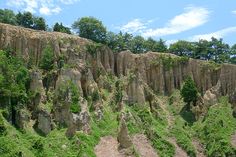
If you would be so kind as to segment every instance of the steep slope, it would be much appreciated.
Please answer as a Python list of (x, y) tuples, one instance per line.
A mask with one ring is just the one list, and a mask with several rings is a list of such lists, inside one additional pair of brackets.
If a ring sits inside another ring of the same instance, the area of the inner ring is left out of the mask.
[[(147, 150), (151, 157), (156, 151), (159, 157), (167, 157), (176, 155), (196, 157), (197, 152), (193, 139), (197, 138), (205, 146), (208, 157), (219, 153), (233, 156), (236, 152), (230, 143), (230, 138), (235, 129), (236, 124), (232, 115), (232, 110), (226, 101), (222, 103), (217, 100), (222, 96), (229, 96), (235, 111), (236, 83), (236, 65), (226, 64), (220, 65), (210, 62), (185, 58), (166, 53), (149, 52), (144, 54), (136, 54), (126, 51), (115, 54), (108, 47), (74, 35), (69, 35), (62, 33), (38, 31), (4, 24), (0, 24), (0, 49), (5, 50), (8, 54), (22, 58), (30, 74), (30, 80), (27, 86), (27, 93), (30, 101), (24, 104), (18, 104), (18, 108), (8, 107), (9, 103), (3, 104), (1, 101), (0, 108), (2, 113), (8, 122), (0, 126), (4, 133), (1, 140), (18, 139), (20, 145), (28, 146), (22, 152), (18, 146), (14, 153), (33, 156), (76, 156), (87, 157), (112, 155), (143, 156)], [(185, 104), (181, 99), (179, 92), (175, 95), (176, 90), (180, 89), (187, 76), (191, 76), (196, 84), (201, 95), (196, 105), (192, 107), (192, 111), (185, 111)], [(41, 68), (42, 59), (46, 50), (52, 50), (53, 60), (53, 68), (49, 70)], [(9, 146), (1, 143), (6, 150), (0, 149), (0, 153), (8, 153)], [(216, 147), (212, 144), (215, 139), (221, 139), (224, 143), (216, 143)], [(22, 132), (13, 128), (10, 123), (15, 124)], [(33, 146), (29, 139), (33, 136)], [(209, 126), (205, 121), (213, 123)], [(111, 145), (111, 152), (107, 151)], [(221, 150), (221, 146), (228, 149)], [(62, 141), (57, 141), (58, 136)], [(65, 154), (67, 149), (70, 154)], [(207, 138), (212, 137), (212, 141)]]

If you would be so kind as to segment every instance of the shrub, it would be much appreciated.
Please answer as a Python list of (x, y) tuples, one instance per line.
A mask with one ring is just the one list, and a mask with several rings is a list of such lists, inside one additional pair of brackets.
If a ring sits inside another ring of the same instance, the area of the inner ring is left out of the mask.
[(94, 59), (96, 57), (97, 53), (102, 46), (102, 44), (98, 43), (90, 43), (92, 44), (88, 44), (86, 45), (86, 49), (90, 54)]
[(5, 134), (6, 132), (6, 127), (4, 123), (4, 119), (1, 112), (0, 113), (0, 136)]
[(184, 84), (181, 90), (181, 95), (184, 100), (184, 102), (188, 103), (186, 104), (189, 105), (190, 105), (191, 102), (195, 103), (197, 99), (198, 91), (196, 85), (192, 79), (191, 77), (187, 77), (187, 79), (186, 79)]
[(54, 57), (53, 50), (51, 46), (47, 45), (46, 48), (44, 48), (42, 53), (42, 57), (39, 63), (39, 67), (44, 70), (49, 71), (51, 71), (53, 69), (54, 65)]

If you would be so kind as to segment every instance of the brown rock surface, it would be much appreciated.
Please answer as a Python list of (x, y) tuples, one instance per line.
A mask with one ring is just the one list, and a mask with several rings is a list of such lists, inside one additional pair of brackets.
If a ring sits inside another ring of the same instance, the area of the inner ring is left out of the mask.
[(82, 89), (83, 96), (89, 95), (98, 89), (97, 81), (99, 83), (100, 76), (109, 73), (119, 76), (129, 76), (130, 72), (135, 75), (134, 79), (127, 85), (126, 92), (128, 97), (128, 101), (133, 103), (137, 102), (141, 104), (148, 100), (144, 90), (143, 85), (140, 81), (146, 84), (155, 92), (166, 94), (170, 94), (175, 89), (180, 89), (181, 86), (184, 80), (188, 75), (193, 78), (200, 92), (204, 95), (206, 91), (217, 85), (219, 90), (219, 95), (229, 95), (235, 91), (236, 87), (236, 66), (229, 64), (223, 64), (219, 66), (212, 66), (211, 63), (205, 61), (192, 59), (186, 60), (172, 54), (151, 52), (143, 54), (134, 54), (129, 51), (126, 51), (115, 54), (106, 46), (102, 46), (98, 51), (95, 57), (91, 56), (86, 47), (87, 44), (92, 43), (91, 41), (74, 35), (69, 35), (64, 33), (52, 32), (37, 31), (20, 27), (4, 24), (0, 24), (0, 49), (8, 48), (10, 47), (15, 52), (21, 55), (27, 61), (32, 60), (36, 66), (38, 65), (43, 49), (48, 45), (52, 46), (56, 59), (60, 56), (65, 56), (65, 64), (73, 65), (75, 70), (62, 71), (60, 75), (67, 76), (76, 82), (77, 86)]
[(139, 152), (140, 156), (141, 157), (158, 157), (158, 156), (155, 150), (150, 143), (145, 135), (141, 134), (136, 134), (132, 137), (132, 141), (136, 150)]

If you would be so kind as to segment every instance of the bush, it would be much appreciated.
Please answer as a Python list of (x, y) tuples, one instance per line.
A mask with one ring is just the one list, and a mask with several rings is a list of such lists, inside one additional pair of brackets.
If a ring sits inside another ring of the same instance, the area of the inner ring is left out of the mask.
[(90, 43), (92, 44), (88, 44), (86, 45), (86, 49), (90, 54), (94, 59), (96, 57), (97, 53), (100, 49), (102, 46), (102, 44), (98, 43)]
[(39, 63), (39, 67), (44, 70), (49, 71), (51, 71), (53, 69), (54, 65), (54, 57), (53, 50), (51, 46), (47, 45), (46, 48), (44, 48), (42, 53), (42, 57)]
[(235, 156), (236, 154), (236, 149), (232, 147), (231, 143), (230, 142), (231, 136), (234, 132), (236, 128), (235, 118), (233, 118), (232, 113), (231, 105), (229, 104), (225, 101), (220, 101), (220, 103), (211, 107), (210, 108), (207, 115), (204, 118), (202, 122), (198, 122), (194, 127), (196, 134), (203, 142), (203, 143), (206, 147), (207, 155), (210, 156)]
[(77, 113), (81, 111), (80, 104), (79, 105), (80, 95), (79, 90), (77, 86), (72, 82), (70, 82), (70, 88), (72, 95), (72, 102), (70, 106), (70, 111), (73, 113)]
[(1, 112), (0, 113), (0, 136), (5, 134), (6, 132), (6, 127), (4, 123), (4, 119)]
[[(191, 102), (195, 103), (197, 99), (198, 93), (198, 91), (195, 83), (192, 79), (191, 77), (187, 77), (187, 79), (186, 79), (184, 84), (181, 90), (181, 95), (184, 100), (184, 102), (186, 102), (189, 106)], [(187, 109), (189, 109), (188, 107)]]

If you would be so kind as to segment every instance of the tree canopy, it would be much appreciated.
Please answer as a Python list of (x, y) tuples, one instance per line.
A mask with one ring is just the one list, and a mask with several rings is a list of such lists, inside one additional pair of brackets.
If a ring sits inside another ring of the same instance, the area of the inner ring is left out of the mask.
[(93, 40), (93, 41), (101, 43), (105, 43), (106, 41), (106, 34), (107, 32), (105, 27), (102, 22), (97, 19), (93, 17), (82, 17), (73, 23), (72, 28), (76, 30), (80, 37), (82, 37)]
[(25, 65), (24, 64), (22, 59), (13, 56), (8, 52), (7, 52), (0, 50), (0, 96), (0, 100), (3, 104), (5, 103), (9, 103), (16, 104), (19, 102), (24, 104), (27, 100), (27, 93), (26, 89), (27, 83), (29, 80), (29, 72)]
[(5, 9), (4, 10), (0, 9), (0, 22), (13, 25), (20, 26), (28, 28), (30, 28), (38, 30), (44, 30), (44, 32), (47, 28), (46, 22), (44, 18), (42, 17), (34, 16), (32, 13), (28, 12), (24, 12), (22, 13), (20, 12), (16, 14), (11, 10)]
[(69, 28), (65, 26), (61, 23), (59, 24), (57, 21), (53, 27), (53, 31), (57, 32), (68, 33), (66, 34), (71, 34), (70, 28)]
[(181, 90), (181, 95), (184, 101), (185, 102), (189, 105), (191, 102), (195, 103), (197, 99), (198, 93), (198, 91), (195, 83), (192, 79), (191, 77), (187, 77)]

